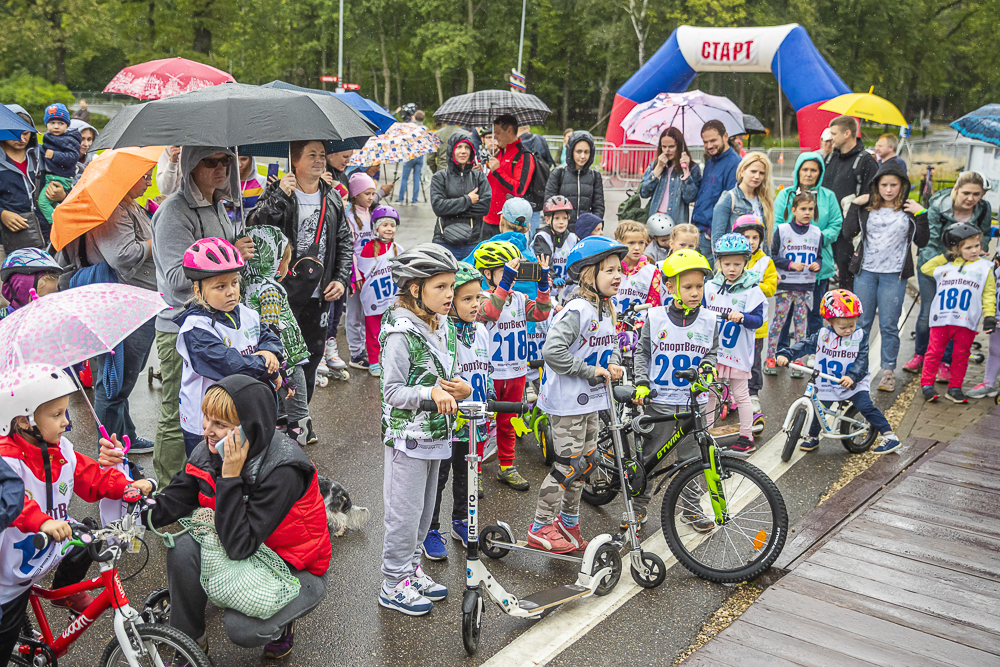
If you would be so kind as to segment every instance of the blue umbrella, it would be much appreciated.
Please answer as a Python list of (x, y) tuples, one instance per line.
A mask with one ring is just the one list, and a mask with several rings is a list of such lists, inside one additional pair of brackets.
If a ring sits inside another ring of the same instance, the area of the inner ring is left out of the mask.
[(5, 106), (0, 105), (0, 140), (6, 140), (17, 141), (21, 139), (22, 133), (26, 131), (35, 133), (37, 130), (18, 115)]
[(333, 95), (357, 110), (379, 128), (378, 134), (382, 134), (397, 121), (391, 113), (376, 103), (354, 92), (334, 93), (334, 92), (302, 87), (278, 80), (261, 85), (265, 88), (274, 88), (292, 90), (317, 94), (328, 94)]
[(950, 126), (964, 136), (1000, 146), (1000, 104), (995, 103), (986, 105), (952, 122)]

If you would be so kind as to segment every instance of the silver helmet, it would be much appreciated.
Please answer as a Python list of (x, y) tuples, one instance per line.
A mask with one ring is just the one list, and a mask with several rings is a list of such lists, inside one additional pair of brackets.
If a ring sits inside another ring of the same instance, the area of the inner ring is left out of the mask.
[(441, 245), (433, 243), (422, 243), (408, 249), (390, 260), (393, 280), (399, 288), (403, 288), (409, 281), (424, 279), (442, 273), (456, 273), (460, 269), (458, 262), (451, 252)]

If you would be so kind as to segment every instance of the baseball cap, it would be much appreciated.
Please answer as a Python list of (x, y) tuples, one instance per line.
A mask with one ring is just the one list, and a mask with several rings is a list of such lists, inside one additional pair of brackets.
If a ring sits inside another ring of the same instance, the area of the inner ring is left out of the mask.
[(502, 208), (501, 215), (506, 221), (517, 226), (524, 227), (529, 226), (533, 212), (531, 205), (525, 199), (515, 197), (507, 200)]
[(832, 137), (832, 132), (828, 126), (822, 131), (821, 136), (821, 141), (829, 141)]

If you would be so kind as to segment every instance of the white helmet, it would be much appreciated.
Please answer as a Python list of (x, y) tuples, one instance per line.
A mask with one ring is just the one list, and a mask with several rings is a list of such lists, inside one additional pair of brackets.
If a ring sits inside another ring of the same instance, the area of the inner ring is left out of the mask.
[(23, 416), (31, 418), (38, 407), (52, 400), (74, 393), (78, 388), (74, 381), (62, 369), (46, 364), (30, 364), (13, 370), (0, 377), (0, 436), (8, 436), (14, 417)]
[(646, 223), (648, 233), (653, 237), (657, 237), (669, 235), (675, 224), (674, 220), (668, 215), (664, 213), (655, 213), (650, 215)]

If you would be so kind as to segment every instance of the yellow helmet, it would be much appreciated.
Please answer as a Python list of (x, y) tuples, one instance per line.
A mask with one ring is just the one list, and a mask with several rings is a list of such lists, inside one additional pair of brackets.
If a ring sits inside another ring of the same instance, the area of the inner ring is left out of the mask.
[(474, 252), (475, 268), (480, 270), (501, 267), (511, 260), (524, 258), (519, 249), (512, 243), (508, 241), (488, 241), (480, 245)]
[(664, 260), (661, 269), (664, 277), (668, 278), (676, 276), (687, 271), (694, 270), (702, 271), (706, 277), (712, 277), (713, 272), (707, 260), (703, 255), (696, 251), (691, 249), (681, 249), (674, 252)]

